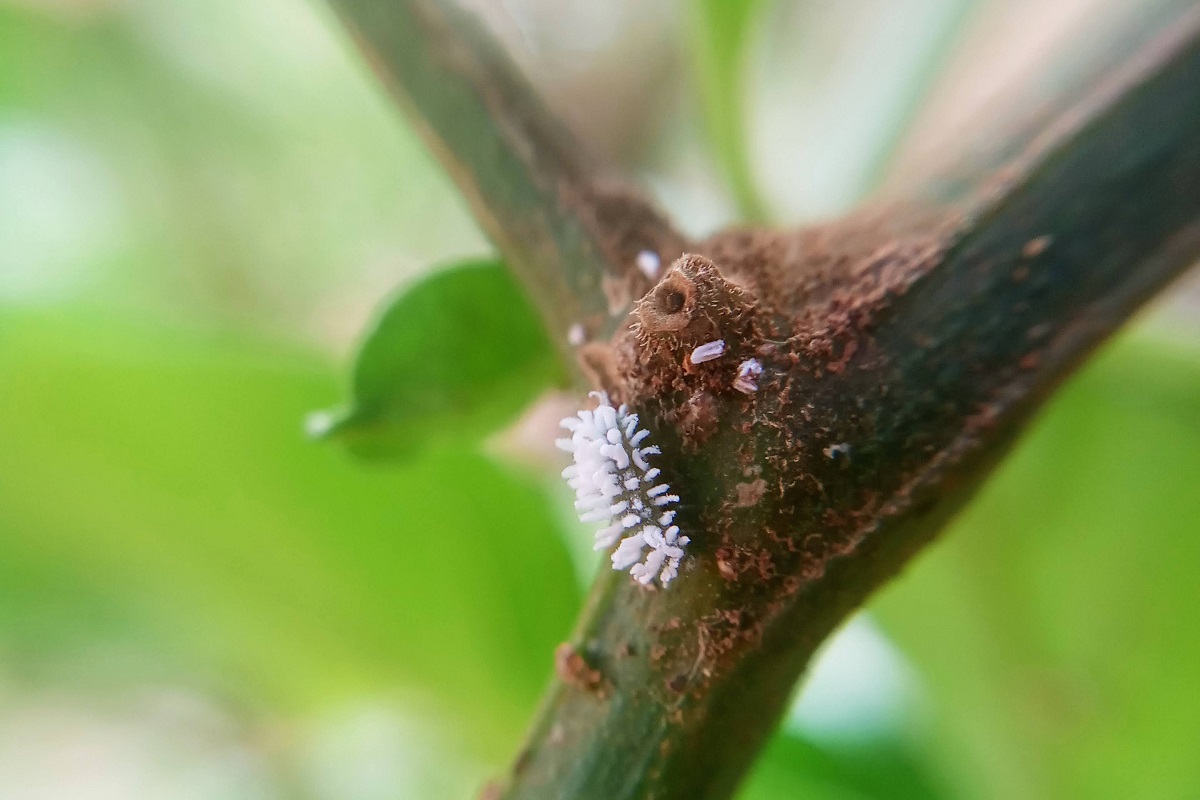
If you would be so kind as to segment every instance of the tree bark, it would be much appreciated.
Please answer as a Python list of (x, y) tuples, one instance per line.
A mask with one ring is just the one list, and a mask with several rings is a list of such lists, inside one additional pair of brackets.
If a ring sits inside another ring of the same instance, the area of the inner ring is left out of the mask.
[[(941, 530), (995, 465), (1037, 406), (1091, 350), (1200, 256), (1200, 12), (1193, 12), (1076, 104), (1051, 120), (984, 179), (942, 180), (823, 226), (792, 232), (732, 230), (689, 244), (645, 201), (583, 155), (477, 25), (447, 3), (430, 0), (331, 0), (468, 196), (483, 225), (557, 330), (582, 321), (598, 340), (579, 350), (583, 374), (637, 411), (664, 449), (658, 465), (682, 499), (679, 523), (692, 540), (685, 569), (666, 591), (634, 584), (625, 573), (602, 571), (569, 644), (559, 649), (556, 681), (507, 780), (493, 794), (507, 798), (727, 798), (782, 715), (795, 683), (822, 639)], [(632, 265), (639, 249), (669, 254), (690, 251), (654, 283)], [(739, 364), (753, 357), (765, 368), (755, 392), (734, 387)], [(723, 357), (697, 366), (687, 360), (692, 347), (719, 338), (727, 344)]]

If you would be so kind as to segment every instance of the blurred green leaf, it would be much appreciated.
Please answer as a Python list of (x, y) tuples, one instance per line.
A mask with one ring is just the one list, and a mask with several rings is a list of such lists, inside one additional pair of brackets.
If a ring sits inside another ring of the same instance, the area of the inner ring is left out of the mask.
[(782, 730), (774, 736), (738, 795), (738, 800), (789, 800), (794, 797), (809, 800), (927, 800), (949, 796), (938, 785), (912, 749), (899, 741), (884, 739), (837, 746), (814, 742)]
[(744, 80), (747, 43), (755, 17), (767, 5), (767, 0), (695, 0), (693, 6), (695, 18), (693, 52), (701, 93), (702, 107), (706, 128), (718, 161), (725, 172), (741, 212), (747, 221), (761, 221), (768, 216), (755, 184), (748, 151)]
[(352, 397), (348, 408), (339, 412), (319, 412), (309, 417), (309, 428), (316, 436), (341, 440), (362, 456), (410, 455), (428, 440), (470, 441), (496, 429), (562, 375), (559, 362), (534, 309), (505, 268), (493, 260), (461, 263), (421, 280), (392, 300), (364, 339), (353, 370)]
[[(410, 127), (397, 124), (394, 107), (369, 75), (369, 70), (318, 4), (273, 0), (252, 4), (230, 0), (202, 2), (0, 3), (0, 207), (19, 209), (0, 220), (0, 294), (15, 284), (25, 297), (77, 297), (159, 317), (206, 319), (305, 340), (338, 341), (347, 327), (354, 332), (362, 286), (374, 284), (381, 261), (398, 280), (416, 274), (429, 260), (485, 252), (486, 244), (452, 185)], [(44, 226), (20, 225), (30, 215)]]
[(1190, 796), (1200, 781), (1200, 762), (1195, 757), (1195, 732), (1200, 729), (1200, 705), (1194, 685), (1200, 670), (1200, 641), (1194, 634), (1200, 602), (1200, 491), (1200, 352), (1174, 349), (1152, 342), (1125, 339), (1110, 348), (1062, 391), (1011, 458), (944, 539), (875, 602), (875, 613), (923, 672), (937, 709), (939, 748), (964, 797), (1084, 797), (1151, 798)]
[(89, 682), (105, 669), (88, 653), (130, 649), (175, 672), (242, 697), (253, 707), (309, 708), (351, 695), (402, 692), (425, 697), (460, 722), (459, 737), (498, 759), (508, 756), (550, 671), (550, 653), (569, 628), (579, 601), (572, 569), (543, 494), (537, 487), (466, 448), (442, 448), (396, 470), (362, 470), (336, 451), (312, 447), (295, 425), (302, 412), (335, 392), (328, 366), (304, 353), (243, 338), (219, 338), (98, 318), (56, 318), (0, 313), (0, 418), (11, 420), (0, 435), (0, 642), (7, 676), (17, 672), (35, 679), (73, 654)]

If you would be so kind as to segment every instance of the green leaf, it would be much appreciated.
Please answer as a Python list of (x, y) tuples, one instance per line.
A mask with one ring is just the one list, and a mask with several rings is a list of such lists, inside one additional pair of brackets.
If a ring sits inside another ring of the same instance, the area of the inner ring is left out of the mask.
[(315, 436), (342, 440), (356, 453), (366, 456), (410, 455), (429, 440), (474, 441), (507, 421), (549, 385), (563, 376), (552, 346), (534, 310), (504, 267), (494, 260), (463, 263), (424, 278), (390, 303), (366, 336), (353, 368), (352, 397), (346, 410), (310, 415), (308, 428)]
[(910, 747), (897, 740), (881, 739), (837, 746), (815, 742), (782, 730), (774, 736), (737, 796), (739, 800), (779, 800), (804, 797), (808, 800), (930, 800), (948, 796)]
[[(541, 488), (464, 448), (442, 448), (395, 469), (364, 470), (335, 451), (312, 447), (296, 428), (299, 413), (335, 392), (330, 367), (312, 356), (244, 338), (211, 339), (181, 331), (94, 318), (17, 317), (0, 313), (0, 417), (10, 421), (0, 439), (0, 643), (6, 675), (45, 676), (52, 665), (76, 663), (75, 672), (94, 684), (107, 663), (118, 665), (113, 680), (137, 681), (130, 664), (227, 691), (261, 710), (309, 709), (353, 696), (403, 693), (433, 704), (456, 721), (455, 735), (495, 760), (508, 757), (551, 670), (550, 652), (568, 631), (579, 601), (573, 570)], [(98, 651), (141, 654), (136, 658), (79, 661)]]
[(935, 707), (939, 748), (962, 797), (1176, 797), (1191, 794), (1200, 779), (1194, 744), (1200, 718), (1194, 683), (1200, 672), (1200, 641), (1194, 634), (1200, 619), (1200, 535), (1200, 352), (1126, 339), (1107, 350), (1056, 398), (1017, 450), (950, 532), (875, 602), (874, 612), (922, 671)]
[(746, 48), (753, 21), (766, 4), (765, 0), (695, 0), (693, 7), (695, 16), (693, 51), (700, 83), (702, 107), (706, 128), (716, 156), (727, 177), (742, 215), (749, 221), (760, 221), (766, 217), (766, 211), (755, 184), (746, 140), (747, 120), (743, 99), (746, 93), (744, 84)]

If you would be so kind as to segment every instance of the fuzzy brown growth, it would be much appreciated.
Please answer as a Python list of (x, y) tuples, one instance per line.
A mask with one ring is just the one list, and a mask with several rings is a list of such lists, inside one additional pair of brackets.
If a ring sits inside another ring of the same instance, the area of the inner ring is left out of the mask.
[[(838, 223), (794, 232), (732, 231), (715, 236), (678, 260), (636, 303), (627, 323), (609, 341), (590, 344), (586, 361), (599, 386), (638, 412), (662, 449), (661, 461), (681, 499), (678, 521), (692, 541), (680, 580), (705, 597), (702, 612), (657, 630), (644, 658), (667, 690), (663, 702), (705, 691), (778, 626), (806, 588), (823, 579), (832, 561), (860, 549), (879, 513), (880, 500), (896, 491), (896, 474), (883, 469), (883, 463), (917, 464), (923, 452), (904, 444), (893, 417), (873, 410), (889, 407), (886, 366), (875, 338), (896, 302), (925, 277), (952, 244), (960, 222), (955, 215), (863, 214)], [(573, 650), (561, 649), (558, 672), (570, 685), (603, 693), (599, 675)], [(751, 358), (762, 367), (755, 392), (736, 389), (739, 366)], [(715, 359), (691, 362), (695, 347), (720, 339), (725, 347)], [(904, 454), (882, 452), (878, 441), (900, 441)], [(682, 675), (691, 676), (682, 695), (675, 691)]]
[[(604, 388), (639, 409), (648, 401), (663, 404), (662, 415), (691, 444), (702, 442), (711, 435), (716, 419), (729, 416), (710, 401), (724, 398), (740, 407), (778, 404), (781, 379), (804, 372), (813, 377), (841, 373), (870, 355), (870, 331), (877, 316), (940, 258), (961, 221), (954, 215), (909, 212), (902, 215), (891, 209), (867, 212), (834, 224), (792, 232), (737, 230), (723, 232), (698, 245), (703, 254), (691, 253), (679, 258), (653, 288), (635, 304), (629, 327), (617, 332), (606, 353)], [(760, 389), (748, 396), (734, 397), (738, 365), (753, 357), (767, 370), (757, 381)], [(718, 358), (695, 365), (688, 358), (694, 346), (721, 339), (726, 351)], [(801, 404), (782, 419), (812, 414)]]
[[(795, 232), (730, 231), (699, 244), (703, 252), (683, 255), (635, 305), (629, 321), (605, 346), (605, 389), (638, 411), (654, 433), (681, 498), (680, 525), (697, 533), (689, 549), (691, 564), (679, 580), (698, 580), (694, 573), (708, 574), (722, 590), (707, 614), (673, 644), (663, 672), (696, 663), (704, 682), (737, 659), (803, 585), (821, 579), (829, 561), (857, 548), (886, 488), (875, 484), (878, 470), (869, 446), (881, 423), (841, 393), (847, 390), (865, 399), (885, 390), (864, 371), (880, 357), (871, 335), (892, 304), (940, 260), (959, 223), (955, 216), (916, 215), (904, 224), (896, 214), (865, 214), (839, 223)], [(762, 365), (757, 391), (747, 394), (735, 388), (739, 365), (750, 358)], [(696, 346), (721, 339), (726, 345), (720, 356), (695, 365), (689, 357)], [(747, 611), (753, 608), (768, 610), (749, 625)], [(838, 443), (839, 458), (829, 458), (822, 450)], [(827, 380), (833, 375), (844, 379), (836, 394)]]
[(673, 343), (699, 343), (738, 334), (745, 326), (745, 321), (754, 306), (754, 299), (741, 288), (724, 277), (714, 262), (701, 255), (685, 254), (673, 263), (656, 286), (634, 306), (635, 328), (644, 341), (657, 335), (667, 336)]
[(692, 395), (671, 417), (679, 432), (686, 449), (693, 450), (705, 441), (716, 429), (719, 419), (719, 409), (716, 399), (710, 392), (702, 390)]
[(684, 277), (679, 270), (672, 268), (656, 287), (638, 303), (635, 312), (643, 329), (649, 333), (677, 332), (687, 327), (693, 316), (696, 303), (696, 294), (693, 282)]

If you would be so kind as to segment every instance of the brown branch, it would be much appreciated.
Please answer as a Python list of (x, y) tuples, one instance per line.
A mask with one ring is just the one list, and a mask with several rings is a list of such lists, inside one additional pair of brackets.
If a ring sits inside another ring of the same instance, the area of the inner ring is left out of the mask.
[[(1034, 408), (1092, 348), (1200, 255), (1200, 13), (1142, 54), (1122, 73), (1027, 141), (1006, 167), (950, 205), (941, 190), (801, 232), (730, 231), (698, 244), (653, 287), (627, 267), (643, 246), (667, 255), (685, 244), (643, 200), (597, 187), (611, 184), (547, 115), (499, 49), (465, 16), (434, 0), (332, 0), (465, 191), (479, 217), (557, 329), (586, 318), (593, 332), (610, 329), (630, 299), (641, 296), (632, 320), (586, 351), (596, 381), (637, 410), (663, 447), (661, 465), (683, 500), (679, 521), (693, 539), (684, 571), (666, 591), (641, 587), (619, 572), (603, 571), (574, 635), (555, 655), (560, 675), (508, 780), (494, 795), (512, 798), (728, 798), (780, 715), (796, 680), (826, 634), (940, 530), (997, 461)], [(740, 361), (754, 357), (765, 367), (757, 392), (746, 394), (732, 386)], [(726, 340), (726, 356), (698, 366), (685, 362), (694, 345), (717, 338)]]
[(396, 98), (468, 200), (479, 223), (524, 284), (560, 343), (571, 324), (582, 323), (591, 335), (611, 331), (613, 318), (623, 316), (640, 285), (633, 262), (639, 250), (653, 250), (668, 262), (684, 250), (685, 241), (643, 196), (582, 148), (545, 107), (508, 56), (474, 18), (446, 0), (329, 0), (390, 92)]
[[(600, 579), (572, 642), (608, 689), (599, 693), (569, 682), (555, 687), (502, 796), (513, 798), (727, 798), (784, 709), (795, 682), (822, 638), (939, 531), (997, 461), (1033, 408), (1098, 342), (1200, 255), (1200, 27), (1194, 14), (1185, 31), (1157, 44), (1124, 74), (1061, 118), (963, 208), (885, 208), (798, 234), (723, 233), (700, 247), (711, 258), (680, 262), (636, 311), (644, 329), (618, 333), (612, 345), (614, 393), (655, 422), (688, 513), (679, 517), (693, 538), (691, 567), (666, 591), (650, 591), (613, 572)], [(682, 369), (683, 358), (697, 342), (725, 337), (731, 355), (701, 368)], [(767, 368), (752, 398), (729, 389), (739, 360), (754, 356)], [(662, 325), (682, 302), (686, 321)], [(745, 292), (755, 298), (752, 313), (741, 313)]]

